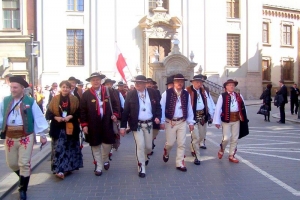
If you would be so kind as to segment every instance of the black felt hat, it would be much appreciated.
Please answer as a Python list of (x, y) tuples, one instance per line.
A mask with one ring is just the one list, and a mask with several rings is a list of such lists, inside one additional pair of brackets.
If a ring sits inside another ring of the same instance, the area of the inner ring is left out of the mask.
[(70, 76), (72, 77), (69, 77), (68, 81), (75, 81), (78, 85), (80, 82), (80, 80), (75, 78), (76, 77)]
[(151, 82), (155, 85), (158, 83), (151, 78), (147, 78), (147, 81), (148, 83)]
[(223, 85), (224, 89), (225, 88), (227, 84), (232, 83), (234, 83), (236, 87), (238, 85), (238, 81), (236, 81), (232, 79), (228, 79)]
[(100, 74), (97, 72), (95, 72), (91, 74), (89, 78), (86, 79), (86, 81), (90, 82), (91, 79), (95, 77), (99, 77), (100, 79), (104, 79), (106, 76), (104, 74)]
[(176, 80), (182, 80), (187, 81), (187, 78), (186, 80), (182, 74), (177, 74), (176, 75), (175, 74), (173, 78), (173, 82)]
[(137, 75), (139, 76), (136, 76), (134, 80), (131, 80), (131, 82), (142, 82), (147, 83), (148, 82), (146, 77), (142, 75)]
[(173, 76), (169, 76), (171, 77), (167, 77), (167, 80), (165, 85), (172, 84), (173, 84)]
[(205, 81), (207, 78), (207, 77), (200, 74), (199, 75), (195, 75), (191, 81), (190, 79), (190, 82), (194, 81), (198, 81), (205, 82)]
[(10, 77), (9, 80), (11, 83), (15, 82), (21, 84), (25, 88), (29, 87), (29, 84), (25, 81), (23, 77), (19, 76), (12, 76), (14, 77)]
[(105, 80), (103, 84), (104, 85), (107, 83), (112, 83), (112, 84), (116, 83), (116, 81), (108, 78), (108, 79)]

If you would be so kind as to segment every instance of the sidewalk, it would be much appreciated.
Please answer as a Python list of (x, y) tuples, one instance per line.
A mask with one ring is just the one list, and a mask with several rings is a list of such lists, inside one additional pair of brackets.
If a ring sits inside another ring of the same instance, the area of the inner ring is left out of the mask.
[[(291, 115), (291, 113), (289, 112), (285, 112), (286, 117), (285, 118), (286, 121), (288, 121), (296, 123), (300, 123), (300, 119), (298, 119), (298, 114), (296, 115), (297, 114)], [(276, 113), (271, 115), (273, 116), (271, 117), (278, 119), (280, 119), (280, 113)]]
[[(0, 158), (1, 156), (0, 163), (0, 167), (1, 171), (0, 176), (0, 199), (2, 199), (10, 190), (16, 186), (18, 182), (18, 178), (16, 174), (12, 172), (6, 164), (4, 145), (4, 140), (0, 140)], [(40, 150), (40, 144), (39, 140), (40, 140), (39, 136), (37, 136), (38, 145), (34, 145), (32, 153), (31, 166), (33, 170), (40, 162), (41, 162), (50, 154), (51, 146), (51, 142), (49, 137), (47, 137), (48, 141), (46, 145), (45, 146), (44, 145), (42, 150)]]

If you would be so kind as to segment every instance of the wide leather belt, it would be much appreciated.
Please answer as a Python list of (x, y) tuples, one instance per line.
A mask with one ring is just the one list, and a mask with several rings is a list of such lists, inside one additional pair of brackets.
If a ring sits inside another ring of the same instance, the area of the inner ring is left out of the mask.
[(201, 119), (203, 117), (204, 113), (204, 109), (202, 110), (197, 110), (196, 113), (196, 119)]
[(11, 138), (16, 138), (25, 137), (26, 135), (23, 130), (23, 126), (7, 126), (6, 131), (6, 137)]
[(145, 123), (143, 124), (148, 123), (153, 121), (151, 120), (143, 120), (145, 121), (141, 120), (138, 120), (138, 123)]
[(169, 119), (172, 121), (180, 121), (185, 119), (182, 117), (178, 118)]
[(235, 122), (240, 120), (239, 112), (230, 112), (230, 122)]

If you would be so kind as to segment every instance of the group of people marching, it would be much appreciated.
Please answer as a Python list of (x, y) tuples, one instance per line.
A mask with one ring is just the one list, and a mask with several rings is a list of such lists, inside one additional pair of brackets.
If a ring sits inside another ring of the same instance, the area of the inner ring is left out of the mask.
[(45, 144), (47, 140), (45, 134), (48, 128), (48, 123), (46, 119), (50, 121), (50, 129), (49, 134), (52, 140), (51, 169), (56, 176), (62, 179), (73, 171), (83, 167), (83, 163), (79, 135), (81, 131), (85, 134), (85, 140), (91, 147), (95, 168), (93, 173), (97, 176), (102, 176), (103, 168), (107, 171), (110, 167), (110, 156), (113, 145), (118, 146), (119, 135), (125, 136), (128, 130), (132, 131), (135, 143), (138, 176), (142, 178), (146, 177), (146, 167), (149, 162), (149, 158), (155, 146), (154, 140), (160, 130), (165, 130), (166, 140), (162, 157), (164, 162), (168, 162), (172, 148), (177, 141), (176, 168), (184, 173), (187, 169), (184, 161), (187, 129), (191, 134), (191, 152), (194, 157), (194, 165), (200, 165), (200, 148), (206, 149), (205, 143), (207, 123), (214, 123), (217, 128), (223, 127), (223, 137), (218, 154), (219, 160), (223, 157), (226, 146), (230, 141), (229, 161), (235, 163), (240, 162), (235, 156), (237, 148), (237, 140), (248, 133), (248, 121), (243, 98), (239, 93), (234, 92), (235, 86), (239, 83), (230, 79), (224, 83), (225, 92), (220, 95), (216, 107), (213, 101), (209, 91), (203, 84), (207, 77), (202, 75), (195, 75), (191, 81), (191, 86), (184, 88), (186, 79), (181, 73), (167, 78), (167, 89), (161, 94), (157, 89), (155, 81), (142, 75), (137, 75), (133, 81), (134, 87), (125, 90), (123, 81), (118, 83), (118, 90), (112, 87), (115, 82), (98, 73), (92, 73), (86, 80), (91, 84), (90, 88), (84, 91), (76, 87), (77, 79), (73, 77), (59, 84), (60, 92), (52, 95), (48, 105), (45, 117), (34, 99), (24, 94), (24, 88), (28, 88), (28, 83), (21, 77), (9, 77), (11, 95), (4, 98), (4, 101), (0, 103), (0, 118), (1, 138), (5, 139), (6, 160), (8, 165), (20, 178), (19, 185), (20, 199), (25, 199), (30, 176), (30, 161), (34, 140), (34, 134), (40, 134), (40, 143)]

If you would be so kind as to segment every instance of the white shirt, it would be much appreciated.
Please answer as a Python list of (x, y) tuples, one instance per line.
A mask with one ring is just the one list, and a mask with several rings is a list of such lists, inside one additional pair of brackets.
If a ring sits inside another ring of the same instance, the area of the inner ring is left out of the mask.
[(124, 105), (125, 101), (124, 98), (120, 92), (119, 93), (119, 97), (121, 106), (124, 110)]
[(138, 120), (142, 120), (143, 121), (152, 119), (153, 115), (152, 112), (152, 108), (150, 99), (149, 94), (146, 88), (143, 92), (137, 91), (137, 93), (139, 101), (139, 111)]
[[(187, 117), (186, 122), (190, 125), (194, 125), (195, 121), (193, 120), (194, 116), (191, 104), (191, 99), (189, 94), (188, 96), (188, 102)], [(162, 97), (160, 102), (162, 110), (162, 114), (161, 123), (164, 124), (165, 122), (165, 116), (166, 98), (166, 91), (162, 93)], [(180, 109), (181, 103), (181, 101), (179, 97), (176, 102), (175, 110), (173, 118), (178, 118), (183, 117), (183, 113), (181, 107)]]
[[(42, 136), (48, 131), (48, 123), (45, 118), (41, 110), (38, 106), (36, 102), (35, 100), (31, 108), (32, 110), (34, 121), (34, 133), (39, 134)], [(14, 126), (23, 125), (23, 122), (21, 114), (20, 116), (21, 109), (25, 109), (24, 108), (20, 108), (20, 106), (17, 106), (13, 114), (13, 112), (8, 116), (7, 123), (8, 126)], [(0, 104), (0, 129), (2, 129), (4, 113), (4, 105), (2, 101)], [(12, 109), (13, 107), (19, 100), (15, 100), (11, 108)], [(15, 120), (13, 124), (12, 121), (12, 120)], [(25, 106), (29, 106), (27, 105), (22, 105)]]
[(101, 94), (102, 96), (101, 91), (101, 87), (97, 90), (95, 90), (96, 96), (98, 100), (98, 104), (100, 109), (101, 119), (103, 116), (103, 107), (102, 104), (103, 106), (103, 101), (101, 99)]
[[(220, 126), (221, 122), (221, 117), (223, 102), (223, 98), (221, 94), (218, 99), (214, 115), (213, 119), (213, 123), (215, 124), (219, 124)], [(233, 97), (233, 94), (231, 97), (230, 108), (230, 112), (237, 112), (239, 111), (238, 106), (238, 102), (237, 104), (235, 93)], [(243, 101), (244, 101), (243, 97), (244, 96), (240, 95)]]

